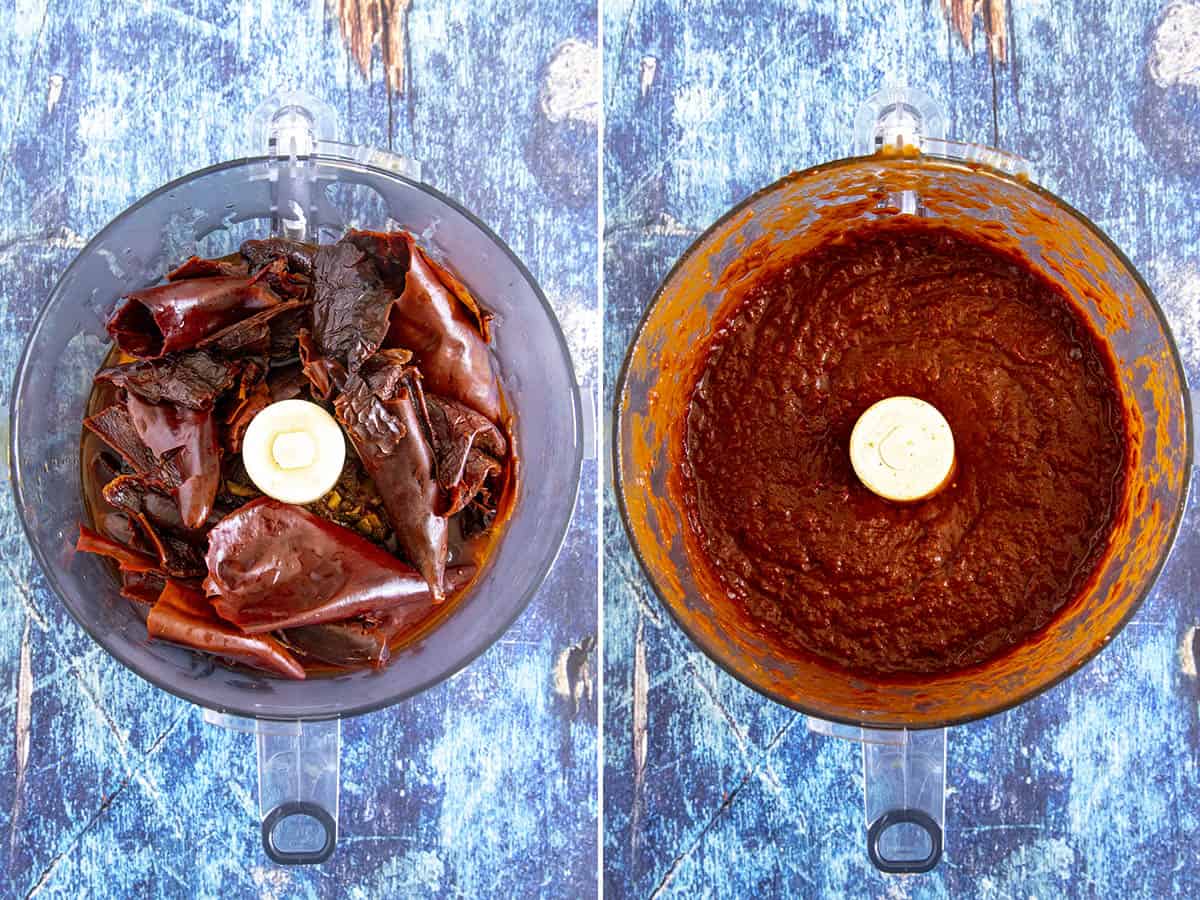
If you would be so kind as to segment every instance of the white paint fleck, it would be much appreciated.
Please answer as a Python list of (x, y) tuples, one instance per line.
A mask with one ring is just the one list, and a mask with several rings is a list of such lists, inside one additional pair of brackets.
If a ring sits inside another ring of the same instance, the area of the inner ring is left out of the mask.
[(53, 74), (49, 76), (46, 110), (47, 115), (51, 114), (61, 97), (65, 79), (61, 74)]
[(633, 774), (634, 778), (633, 805), (631, 816), (632, 848), (635, 863), (639, 852), (642, 834), (641, 819), (644, 802), (644, 786), (648, 730), (648, 689), (649, 683), (644, 634), (644, 619), (639, 615), (635, 640), (635, 655), (633, 679), (632, 723)]
[(45, 632), (49, 630), (49, 623), (34, 604), (30, 585), (27, 577), (20, 573), (15, 565), (7, 560), (3, 560), (3, 564), (7, 571), (9, 583), (14, 585), (25, 612), (29, 619), (38, 626), (41, 631)]
[(1184, 638), (1179, 650), (1179, 656), (1182, 670), (1185, 675), (1197, 679), (1196, 657), (1193, 651), (1196, 641), (1198, 628), (1194, 626), (1185, 632)]
[(572, 120), (597, 126), (599, 120), (601, 83), (600, 57), (596, 47), (591, 43), (570, 39), (559, 45), (553, 54), (546, 68), (540, 98), (541, 112), (550, 123)]
[(414, 861), (413, 866), (422, 885), (429, 890), (431, 896), (442, 892), (442, 881), (445, 875), (445, 865), (436, 850), (426, 850), (413, 853)]
[(1164, 260), (1156, 262), (1152, 268), (1156, 294), (1163, 306), (1177, 341), (1180, 352), (1189, 368), (1200, 365), (1200, 266), (1194, 263)]
[(1165, 10), (1161, 21), (1153, 36), (1149, 57), (1149, 69), (1151, 77), (1158, 86), (1165, 88), (1177, 85), (1200, 87), (1200, 2), (1172, 2)]
[(87, 244), (87, 238), (63, 224), (47, 237), (46, 242), (51, 248), (66, 250), (80, 250)]
[(598, 350), (600, 343), (601, 322), (598, 310), (586, 304), (580, 295), (574, 295), (554, 304), (555, 310), (581, 378), (594, 372), (599, 363)]
[(65, 857), (65, 855), (60, 855), (55, 857), (51, 864), (43, 871), (37, 882), (33, 887), (26, 895), (26, 900), (32, 900), (40, 895), (42, 891), (52, 880), (54, 874)]
[(557, 695), (572, 704), (576, 713), (585, 699), (591, 699), (593, 692), (593, 685), (590, 666), (585, 663), (577, 668), (576, 677), (572, 680), (572, 654), (581, 651), (580, 645), (572, 645), (560, 652), (556, 659), (554, 670), (554, 690)]
[(726, 111), (728, 103), (724, 92), (717, 89), (721, 83), (720, 75), (711, 75), (707, 82), (692, 82), (681, 87), (676, 95), (673, 110), (673, 117), (676, 125), (686, 133), (706, 131), (713, 122), (721, 121)]
[(77, 251), (86, 245), (86, 238), (64, 225), (60, 225), (53, 228), (46, 233), (25, 234), (8, 241), (0, 251), (0, 259), (8, 259), (18, 257), (29, 252), (30, 248), (46, 247), (59, 250)]
[(230, 778), (226, 783), (230, 793), (236, 800), (248, 816), (252, 819), (256, 819), (260, 813), (259, 807), (257, 802), (243, 785), (235, 779)]
[(21, 643), (17, 687), (17, 705), (15, 721), (15, 738), (16, 766), (13, 804), (9, 824), (9, 856), (11, 861), (15, 848), (16, 837), (20, 833), (19, 820), (22, 809), (25, 779), (30, 749), (30, 738), (32, 695), (34, 682), (31, 669), (30, 618), (26, 615)]
[(694, 238), (700, 234), (700, 229), (687, 225), (663, 210), (653, 221), (643, 226), (641, 230), (646, 236), (665, 237), (683, 237)]
[(118, 90), (110, 97), (99, 98), (81, 110), (77, 125), (77, 135), (80, 140), (88, 144), (104, 145), (112, 141), (115, 135), (123, 132), (117, 125), (128, 112), (120, 106), (122, 92)]
[(1018, 873), (1021, 878), (1033, 881), (1040, 876), (1044, 878), (1049, 877), (1061, 882), (1069, 881), (1076, 870), (1076, 854), (1073, 848), (1062, 838), (1040, 838), (1019, 845), (1007, 859), (1004, 869), (1009, 872)]
[(642, 97), (646, 96), (653, 85), (656, 77), (657, 72), (658, 60), (653, 56), (647, 55), (642, 57), (640, 64), (640, 92)]
[(259, 900), (280, 900), (291, 895), (291, 878), (287, 869), (276, 867), (268, 867), (260, 865), (250, 866), (250, 875), (258, 889)]
[(648, 694), (648, 674), (643, 621), (639, 618), (635, 647), (635, 664), (633, 689), (634, 697), (633, 722), (633, 742), (635, 774), (635, 780), (640, 781), (647, 760)]

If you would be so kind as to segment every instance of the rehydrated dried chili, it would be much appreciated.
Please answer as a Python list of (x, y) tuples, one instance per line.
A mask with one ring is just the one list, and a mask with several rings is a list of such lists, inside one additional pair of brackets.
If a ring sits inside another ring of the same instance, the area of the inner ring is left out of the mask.
[[(434, 262), (407, 232), (350, 232), (343, 240), (324, 246), (275, 238), (244, 242), (238, 253), (213, 259), (193, 257), (169, 273), (167, 282), (122, 297), (107, 324), (116, 348), (96, 378), (85, 426), (84, 485), (94, 527), (82, 525), (77, 549), (114, 559), (123, 596), (150, 609), (146, 623), (151, 636), (284, 677), (303, 678), (307, 669), (386, 666), (397, 639), (424, 621), (444, 598), (465, 590), (490, 545), (474, 539), (494, 528), (507, 476), (515, 462), (501, 415), (500, 391), (488, 350), (490, 316), (448, 270)], [(240, 456), (244, 434), (257, 413), (275, 402), (296, 399), (320, 403), (336, 415), (353, 450), (334, 489), (313, 503), (298, 507), (265, 497), (248, 477)]]

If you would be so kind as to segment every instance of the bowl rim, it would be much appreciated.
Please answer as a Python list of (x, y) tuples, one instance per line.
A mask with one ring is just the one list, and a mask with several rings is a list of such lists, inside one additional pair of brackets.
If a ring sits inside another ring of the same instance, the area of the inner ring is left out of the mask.
[[(1019, 178), (990, 166), (933, 153), (923, 153), (916, 157), (850, 156), (829, 160), (782, 176), (731, 206), (688, 245), (658, 284), (640, 318), (626, 348), (613, 393), (611, 445), (614, 491), (625, 535), (647, 583), (675, 623), (719, 668), (758, 694), (813, 718), (861, 728), (885, 730), (946, 728), (984, 719), (1007, 711), (1054, 688), (1096, 658), (1125, 627), (1155, 588), (1175, 545), (1190, 492), (1193, 466), (1194, 433), (1193, 414), (1187, 375), (1170, 324), (1153, 291), (1127, 256), (1095, 222), (1049, 189), (1029, 179)], [(935, 719), (915, 725), (898, 721), (866, 721), (848, 716), (834, 716), (787, 698), (773, 688), (756, 683), (750, 675), (734, 666), (700, 631), (689, 627), (668, 601), (652, 573), (631, 528), (622, 469), (622, 432), (627, 420), (622, 411), (634, 350), (639, 345), (648, 321), (678, 271), (710, 236), (747, 208), (768, 195), (802, 179), (835, 170), (874, 163), (902, 166), (932, 166), (984, 174), (1037, 194), (1068, 213), (1107, 247), (1144, 293), (1162, 326), (1170, 358), (1182, 389), (1185, 440), (1183, 480), (1163, 551), (1153, 566), (1141, 594), (1107, 635), (1080, 659), (1048, 680), (980, 713)]]
[(305, 159), (393, 180), (426, 193), (465, 218), (507, 256), (537, 298), (549, 322), (569, 377), (574, 434), (571, 456), (570, 501), (556, 536), (549, 542), (542, 560), (535, 567), (537, 574), (510, 615), (497, 619), (487, 638), (477, 648), (438, 674), (383, 699), (348, 705), (331, 712), (274, 714), (251, 706), (213, 703), (201, 694), (152, 675), (118, 653), (107, 632), (94, 628), (77, 616), (65, 597), (47, 554), (34, 538), (26, 513), (27, 506), (20, 470), (16, 399), (23, 394), (34, 343), (47, 321), (50, 306), (81, 259), (107, 237), (111, 230), (142, 207), (190, 181), (221, 171), (276, 162), (276, 158), (260, 155), (226, 160), (188, 173), (167, 182), (137, 199), (103, 226), (72, 259), (42, 303), (24, 343), (13, 382), (9, 420), (9, 467), (17, 514), (26, 539), (54, 594), (73, 620), (117, 662), (157, 688), (196, 705), (223, 714), (265, 721), (319, 721), (341, 719), (366, 714), (406, 700), (455, 676), (491, 648), (518, 619), (541, 588), (559, 556), (577, 508), (584, 455), (583, 402), (574, 362), (559, 320), (537, 280), (505, 241), (462, 204), (426, 183), (382, 167), (341, 156), (317, 152)]

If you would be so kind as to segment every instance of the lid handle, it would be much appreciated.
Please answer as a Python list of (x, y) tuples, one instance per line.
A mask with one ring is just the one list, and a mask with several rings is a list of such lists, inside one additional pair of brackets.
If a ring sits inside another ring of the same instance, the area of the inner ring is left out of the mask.
[(272, 220), (272, 235), (300, 241), (315, 240), (321, 197), (314, 160), (323, 141), (333, 140), (336, 117), (331, 107), (323, 101), (302, 91), (283, 89), (274, 92), (261, 102), (249, 119), (250, 139), (271, 158)]
[(337, 115), (328, 103), (304, 91), (283, 88), (277, 90), (261, 101), (248, 120), (248, 135), (251, 146), (272, 157), (299, 159), (318, 153), (319, 142), (336, 140)]
[(295, 164), (316, 155), (369, 165), (415, 181), (422, 180), (422, 168), (419, 161), (401, 154), (371, 146), (347, 143), (338, 139), (338, 115), (330, 104), (304, 91), (282, 88), (272, 93), (259, 104), (248, 120), (248, 135), (252, 148), (278, 161)]
[(249, 141), (256, 151), (269, 157), (272, 186), (272, 234), (290, 239), (312, 241), (317, 239), (318, 225), (339, 218), (324, 196), (323, 185), (331, 180), (328, 171), (322, 176), (317, 159), (346, 160), (378, 168), (413, 181), (421, 180), (421, 165), (416, 160), (385, 150), (337, 141), (337, 115), (330, 104), (304, 91), (284, 88), (277, 90), (264, 99), (250, 116), (247, 124)]
[(909, 147), (914, 152), (920, 151), (923, 139), (945, 139), (945, 117), (941, 108), (928, 94), (916, 88), (904, 85), (886, 85), (861, 104), (856, 115), (854, 130), (854, 151), (856, 155), (872, 155), (887, 148), (891, 152), (902, 153)]
[(856, 113), (852, 149), (855, 155), (866, 156), (882, 153), (893, 155), (927, 155), (982, 164), (1017, 178), (1033, 180), (1033, 169), (1029, 162), (1018, 155), (983, 144), (954, 140), (946, 137), (946, 117), (941, 105), (922, 89), (902, 84), (890, 84), (881, 88), (863, 102)]

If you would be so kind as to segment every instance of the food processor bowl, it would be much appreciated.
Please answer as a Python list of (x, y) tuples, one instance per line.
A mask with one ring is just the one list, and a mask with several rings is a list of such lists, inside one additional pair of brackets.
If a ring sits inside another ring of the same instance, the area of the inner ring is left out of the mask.
[[(942, 120), (926, 97), (914, 91), (888, 89), (870, 99), (859, 116), (858, 156), (831, 162), (783, 178), (734, 207), (691, 246), (663, 281), (638, 328), (617, 383), (614, 444), (617, 497), (634, 550), (660, 599), (686, 633), (718, 664), (758, 692), (821, 720), (813, 729), (868, 742), (868, 823), (880, 819), (879, 804), (872, 804), (870, 746), (899, 747), (926, 755), (936, 769), (939, 746), (928, 733), (884, 730), (938, 728), (987, 716), (1031, 698), (1079, 668), (1111, 641), (1150, 590), (1169, 553), (1183, 511), (1192, 461), (1190, 409), (1184, 371), (1163, 312), (1130, 262), (1093, 222), (1029, 178), (1025, 163), (1001, 151), (946, 140), (928, 131)], [(911, 215), (956, 228), (1000, 250), (1016, 254), (1063, 291), (1111, 349), (1130, 434), (1131, 472), (1107, 550), (1086, 588), (1035, 636), (983, 665), (939, 675), (878, 680), (853, 675), (813, 658), (785, 652), (741, 615), (707, 566), (691, 564), (697, 554), (680, 500), (678, 477), (683, 449), (681, 427), (705, 344), (756, 271), (810, 250), (873, 221)], [(939, 831), (911, 819), (941, 845), (941, 770), (925, 804)], [(923, 856), (891, 871), (920, 871), (936, 862)], [(903, 774), (904, 758), (880, 767)]]
[[(47, 579), (76, 621), (112, 656), (154, 685), (212, 711), (212, 719), (259, 735), (260, 789), (266, 851), (279, 862), (314, 862), (329, 856), (336, 836), (338, 719), (386, 707), (436, 684), (464, 667), (500, 637), (528, 604), (554, 562), (574, 509), (583, 455), (581, 400), (566, 342), (550, 306), (531, 275), (502, 240), (461, 206), (415, 178), (415, 164), (388, 153), (327, 141), (332, 114), (310, 97), (286, 93), (267, 100), (259, 121), (269, 155), (221, 163), (171, 182), (133, 204), (86, 245), (58, 282), (35, 322), (18, 369), (11, 412), (12, 476), (18, 513)], [(148, 641), (143, 620), (122, 596), (105, 559), (73, 550), (80, 522), (87, 520), (80, 493), (80, 433), (93, 376), (110, 347), (104, 321), (120, 296), (158, 282), (163, 273), (192, 254), (215, 256), (235, 251), (243, 240), (272, 233), (308, 240), (335, 240), (349, 227), (408, 229), (494, 313), (493, 362), (510, 409), (519, 475), (512, 514), (476, 582), (432, 631), (395, 653), (389, 667), (293, 681), (217, 664), (212, 659), (166, 643)]]

